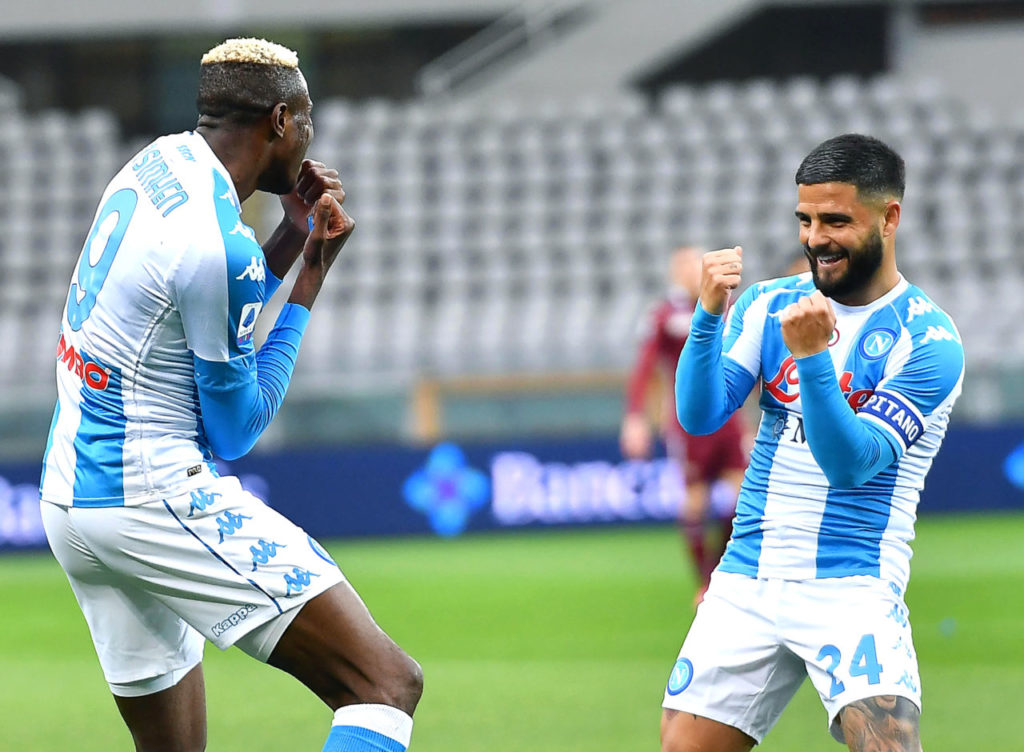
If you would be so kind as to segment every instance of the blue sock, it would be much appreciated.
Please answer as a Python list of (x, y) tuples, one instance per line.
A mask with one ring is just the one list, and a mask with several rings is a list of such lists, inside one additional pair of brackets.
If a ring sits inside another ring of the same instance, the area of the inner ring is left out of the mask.
[(377, 704), (358, 704), (341, 707), (336, 711), (331, 731), (323, 747), (321, 752), (405, 752), (410, 742), (413, 721), (409, 715), (394, 707)]

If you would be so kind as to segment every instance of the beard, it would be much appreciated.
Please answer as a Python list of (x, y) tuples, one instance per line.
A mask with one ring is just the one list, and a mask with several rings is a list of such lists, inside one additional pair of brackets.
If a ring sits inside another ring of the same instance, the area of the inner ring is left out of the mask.
[[(813, 250), (805, 243), (804, 252), (809, 261), (815, 287), (829, 298), (838, 299), (857, 293), (866, 287), (881, 267), (883, 259), (883, 244), (881, 232), (876, 228), (860, 247), (854, 249), (838, 246)], [(817, 259), (817, 255), (826, 255), (841, 252), (847, 259), (846, 271), (838, 276), (822, 276)]]

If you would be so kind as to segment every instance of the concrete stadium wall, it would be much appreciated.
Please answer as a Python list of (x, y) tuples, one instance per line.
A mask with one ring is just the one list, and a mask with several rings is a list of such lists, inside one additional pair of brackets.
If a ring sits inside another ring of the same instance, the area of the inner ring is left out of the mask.
[(905, 39), (898, 62), (898, 72), (914, 79), (927, 78), (939, 79), (948, 93), (970, 107), (988, 109), (997, 119), (1024, 115), (1024, 78), (1018, 74), (1024, 51), (1024, 21), (1003, 21), (998, 23), (976, 23), (934, 28), (916, 27)]

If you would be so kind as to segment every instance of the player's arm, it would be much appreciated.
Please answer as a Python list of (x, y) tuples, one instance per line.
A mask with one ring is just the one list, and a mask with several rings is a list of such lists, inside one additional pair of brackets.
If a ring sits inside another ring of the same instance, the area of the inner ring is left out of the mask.
[[(719, 429), (743, 402), (755, 383), (755, 375), (732, 359), (723, 357), (724, 317), (730, 294), (740, 284), (742, 267), (742, 250), (737, 247), (705, 254), (702, 260), (702, 278), (700, 295), (690, 328), (690, 332), (681, 354), (676, 372), (675, 389), (677, 416), (682, 427), (691, 434), (700, 435), (710, 434)], [(749, 299), (746, 293), (732, 313), (733, 318), (739, 328)]]
[(228, 285), (226, 322), (223, 307), (223, 295), (212, 289), (209, 280), (216, 279), (215, 266), (224, 267), (223, 255), (208, 254), (181, 278), (179, 305), (188, 345), (193, 352), (194, 373), (205, 435), (214, 453), (228, 460), (246, 454), (270, 423), (282, 402), (292, 375), (302, 337), (310, 316), (310, 308), (326, 271), (348, 234), (338, 230), (339, 217), (346, 216), (333, 196), (324, 195), (317, 204), (314, 214), (314, 227), (304, 245), (304, 262), (296, 284), (303, 292), (284, 306), (273, 329), (258, 352), (253, 349), (251, 334), (263, 297), (255, 280), (238, 279), (231, 267), (233, 256), (229, 255)]
[(884, 379), (869, 400), (855, 412), (843, 396), (827, 346), (835, 321), (831, 305), (819, 291), (791, 305), (780, 315), (783, 337), (795, 358), (800, 386), (805, 435), (812, 453), (832, 486), (843, 488), (859, 486), (896, 461), (922, 435), (925, 416), (932, 413), (953, 392), (963, 372), (963, 349), (957, 340), (907, 345), (912, 350), (904, 357), (892, 357), (893, 362), (901, 363), (898, 371)]
[(827, 346), (835, 326), (835, 314), (827, 298), (819, 290), (785, 308), (779, 316), (783, 340), (795, 359), (800, 387), (804, 429), (809, 449), (831, 485), (838, 488), (849, 488), (861, 485), (899, 457), (900, 450), (884, 431), (860, 419), (843, 396)]
[(627, 381), (625, 413), (620, 431), (620, 447), (624, 456), (633, 459), (641, 459), (650, 456), (652, 441), (652, 433), (646, 410), (646, 396), (653, 377), (657, 359), (659, 332), (657, 310), (650, 312), (645, 327), (645, 335), (639, 349), (638, 356)]
[(266, 281), (266, 298), (270, 299), (301, 253), (310, 231), (311, 210), (322, 195), (331, 194), (340, 204), (344, 202), (345, 194), (337, 171), (319, 162), (307, 159), (302, 163), (295, 188), (288, 194), (281, 197), (284, 216), (272, 235), (263, 245), (263, 249), (269, 274)]

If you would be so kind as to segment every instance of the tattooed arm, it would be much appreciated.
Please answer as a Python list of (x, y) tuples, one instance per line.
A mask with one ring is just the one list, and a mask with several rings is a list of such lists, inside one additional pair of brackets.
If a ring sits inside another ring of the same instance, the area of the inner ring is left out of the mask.
[(922, 752), (919, 731), (920, 711), (909, 699), (892, 695), (885, 695), (868, 698), (854, 702), (843, 708), (840, 715), (842, 727), (847, 745), (852, 752)]

